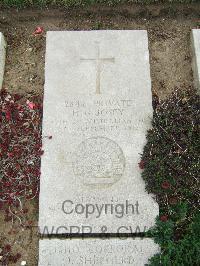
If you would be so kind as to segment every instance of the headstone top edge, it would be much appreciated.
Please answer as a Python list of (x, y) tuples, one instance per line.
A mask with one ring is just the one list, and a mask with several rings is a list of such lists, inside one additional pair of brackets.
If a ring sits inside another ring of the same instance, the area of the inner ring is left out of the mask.
[(192, 32), (200, 32), (200, 29), (195, 29), (197, 28), (193, 29), (192, 28)]
[(65, 30), (59, 31), (47, 31), (47, 40), (52, 36), (64, 34), (66, 35), (68, 34), (72, 35), (71, 34), (75, 35), (82, 34), (108, 34), (121, 33), (138, 34), (138, 32), (141, 36), (144, 35), (147, 39), (148, 41), (148, 34), (147, 30), (143, 30), (139, 29), (137, 30), (89, 30), (81, 31), (83, 30), (73, 31), (74, 30), (68, 31), (63, 31)]
[(146, 32), (148, 31), (143, 29), (133, 30), (111, 30), (107, 29), (109, 30), (60, 30), (56, 31), (54, 30), (50, 31), (52, 30), (47, 31), (47, 33), (69, 33), (67, 32), (72, 33), (80, 33), (80, 32), (84, 33), (87, 32), (85, 33), (92, 32)]

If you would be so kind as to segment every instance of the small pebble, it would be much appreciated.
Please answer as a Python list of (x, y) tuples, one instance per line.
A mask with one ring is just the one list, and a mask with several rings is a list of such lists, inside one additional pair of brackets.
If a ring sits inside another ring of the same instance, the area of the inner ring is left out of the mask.
[(22, 266), (26, 265), (26, 261), (22, 261), (21, 264)]

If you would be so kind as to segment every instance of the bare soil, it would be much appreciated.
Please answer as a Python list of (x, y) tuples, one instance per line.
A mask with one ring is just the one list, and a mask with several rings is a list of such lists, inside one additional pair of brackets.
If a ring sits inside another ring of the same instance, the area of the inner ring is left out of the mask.
[[(144, 29), (148, 30), (152, 82), (152, 89), (162, 99), (166, 97), (177, 88), (186, 89), (193, 86), (193, 79), (191, 65), (190, 36), (191, 28), (200, 28), (200, 3), (195, 4), (159, 5), (150, 5), (146, 6), (136, 5), (122, 5), (113, 7), (95, 6), (76, 9), (48, 9), (0, 10), (0, 31), (4, 33), (8, 44), (5, 75), (4, 80), (4, 86), (12, 92), (22, 93), (28, 98), (30, 94), (40, 95), (43, 91), (44, 79), (45, 43), (45, 34), (34, 36), (33, 33), (36, 27), (40, 26), (44, 28), (45, 32), (49, 30), (89, 30), (112, 29)], [(13, 250), (22, 254), (22, 260), (26, 260), (28, 266), (37, 266), (38, 248), (38, 237), (36, 228), (24, 229), (18, 226), (17, 220), (13, 226), (11, 222), (4, 222), (4, 213), (0, 211), (0, 242), (9, 243), (13, 245)], [(27, 215), (27, 220), (32, 220), (34, 225), (37, 225), (37, 220), (38, 206), (37, 202), (26, 203), (30, 211)], [(15, 226), (14, 233), (10, 233), (11, 227)]]

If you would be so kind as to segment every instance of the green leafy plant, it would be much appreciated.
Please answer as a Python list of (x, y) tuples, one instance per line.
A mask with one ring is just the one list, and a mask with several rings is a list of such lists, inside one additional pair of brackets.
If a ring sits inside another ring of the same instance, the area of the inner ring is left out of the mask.
[(181, 239), (177, 241), (174, 240), (174, 234), (175, 226), (172, 221), (168, 221), (164, 222), (157, 219), (156, 227), (149, 231), (147, 235), (153, 237), (154, 237), (156, 243), (160, 244), (161, 249), (161, 253), (156, 255), (150, 259), (150, 265), (160, 265), (164, 266), (175, 265), (179, 266), (180, 265), (200, 265), (200, 259), (199, 255), (200, 249), (200, 215), (198, 212), (189, 225), (189, 226), (185, 233)]
[(147, 137), (148, 141), (143, 153), (141, 162), (144, 170), (142, 175), (146, 183), (146, 189), (150, 192), (155, 194), (160, 208), (160, 216), (157, 220), (156, 226), (147, 234), (154, 237), (156, 242), (160, 244), (161, 248), (161, 253), (154, 256), (150, 261), (150, 265), (200, 265), (200, 259), (198, 255), (200, 251), (200, 217), (199, 206), (200, 188), (199, 184), (200, 162), (199, 156), (200, 146), (200, 132), (199, 128), (200, 114), (200, 98), (194, 90), (190, 89), (186, 91), (177, 91), (170, 96), (167, 100), (160, 102), (154, 98), (154, 109), (153, 127), (148, 133)]

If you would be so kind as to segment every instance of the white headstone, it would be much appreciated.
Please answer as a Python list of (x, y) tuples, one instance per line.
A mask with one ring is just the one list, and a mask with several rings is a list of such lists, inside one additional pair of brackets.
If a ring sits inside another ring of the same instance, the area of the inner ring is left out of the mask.
[[(40, 232), (57, 234), (64, 233), (134, 233), (145, 231), (155, 223), (155, 218), (159, 212), (157, 203), (145, 190), (145, 185), (138, 165), (146, 140), (146, 134), (151, 125), (152, 113), (153, 115), (147, 32), (142, 30), (132, 31), (48, 32), (47, 37), (43, 123), (43, 144), (44, 152), (41, 163), (41, 176), (39, 218)], [(44, 136), (52, 135), (51, 141)]]
[(122, 265), (126, 266), (131, 265), (140, 266), (148, 264), (148, 259), (160, 251), (158, 246), (150, 239), (134, 239), (130, 238), (122, 240), (118, 238), (104, 239), (106, 240), (100, 239), (88, 238), (90, 239), (80, 239), (62, 240), (48, 239), (40, 240), (39, 249), (40, 250), (39, 257), (39, 266), (52, 266), (81, 265), (85, 265), (87, 266), (92, 265), (101, 266)]
[(0, 31), (0, 90), (2, 87), (3, 82), (4, 70), (5, 65), (6, 49), (6, 43), (3, 35)]
[(200, 29), (193, 29), (191, 34), (192, 52), (193, 57), (192, 58), (192, 63), (194, 79), (194, 84), (200, 94)]

